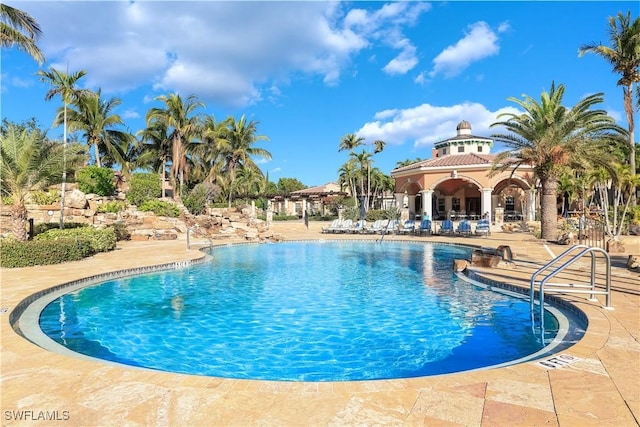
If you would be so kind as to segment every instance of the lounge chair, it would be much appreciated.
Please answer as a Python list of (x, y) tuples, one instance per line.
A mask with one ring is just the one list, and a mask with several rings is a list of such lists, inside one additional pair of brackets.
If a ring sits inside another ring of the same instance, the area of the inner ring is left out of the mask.
[(349, 219), (344, 219), (338, 228), (335, 229), (334, 233), (344, 233), (349, 232), (349, 231), (353, 226), (353, 220)]
[(443, 220), (440, 227), (439, 234), (453, 234), (454, 232), (454, 228), (453, 221), (449, 219), (444, 219), (446, 220)]
[(404, 222), (402, 226), (398, 229), (398, 233), (401, 234), (413, 234), (415, 230), (415, 220), (409, 219)]
[(491, 234), (490, 229), (490, 224), (488, 219), (482, 219), (477, 222), (476, 227), (475, 234), (478, 235), (483, 235), (487, 236)]
[(383, 225), (383, 223), (387, 220), (378, 219), (380, 220), (375, 220), (371, 226), (369, 227), (365, 227), (365, 228), (364, 232), (370, 234), (374, 234), (380, 231)]
[(432, 223), (430, 219), (423, 219), (421, 222), (419, 227), (415, 229), (415, 234), (418, 235), (422, 235), (424, 234), (431, 235), (432, 231)]
[(323, 227), (322, 228), (322, 232), (325, 233), (331, 233), (335, 231), (332, 231), (339, 227), (341, 223), (341, 219), (336, 219), (332, 221), (332, 222), (329, 226)]
[(470, 236), (472, 232), (471, 222), (470, 221), (465, 219), (465, 220), (460, 221), (460, 222), (456, 230), (456, 234), (467, 236)]
[(366, 220), (358, 220), (355, 224), (348, 228), (346, 231), (352, 233), (361, 233), (365, 231), (366, 227)]

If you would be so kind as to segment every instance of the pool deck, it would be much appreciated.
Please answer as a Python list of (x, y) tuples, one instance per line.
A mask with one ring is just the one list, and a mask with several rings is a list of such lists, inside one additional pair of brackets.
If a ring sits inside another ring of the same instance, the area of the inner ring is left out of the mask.
[[(579, 358), (577, 362), (557, 369), (545, 368), (533, 361), (507, 367), (440, 376), (395, 380), (327, 383), (306, 383), (235, 380), (175, 374), (117, 366), (69, 357), (47, 351), (22, 338), (9, 325), (9, 314), (22, 299), (51, 286), (104, 272), (198, 258), (202, 253), (188, 249), (182, 235), (178, 241), (124, 242), (113, 252), (62, 265), (0, 270), (1, 342), (1, 393), (2, 425), (33, 425), (132, 426), (145, 425), (190, 426), (407, 425), (452, 426), (638, 426), (640, 421), (640, 274), (623, 268), (627, 255), (612, 256), (613, 311), (602, 309), (602, 302), (592, 302), (581, 296), (568, 296), (588, 317), (589, 325), (584, 338), (563, 353)], [(486, 238), (388, 236), (384, 239), (398, 239), (453, 242), (491, 247), (508, 244), (515, 253), (515, 268), (479, 269), (481, 274), (494, 280), (526, 286), (533, 270), (552, 258), (550, 252), (560, 254), (566, 247), (540, 243), (527, 234), (497, 232)], [(359, 236), (320, 234), (322, 223), (312, 222), (308, 231), (301, 222), (274, 225), (275, 231), (287, 240), (336, 238), (363, 238)], [(640, 237), (626, 240), (627, 253), (640, 254)]]

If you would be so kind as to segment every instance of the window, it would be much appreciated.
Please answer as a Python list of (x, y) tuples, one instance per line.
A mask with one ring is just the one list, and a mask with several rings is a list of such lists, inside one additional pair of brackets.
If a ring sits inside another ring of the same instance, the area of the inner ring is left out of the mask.
[(513, 196), (506, 196), (505, 199), (505, 210), (508, 211), (514, 211), (515, 209), (515, 201)]
[(452, 210), (456, 211), (460, 211), (460, 199), (458, 198), (452, 198)]
[(458, 150), (456, 150), (460, 153), (466, 152), (465, 151), (465, 147), (463, 146), (458, 146)]
[(484, 148), (480, 145), (477, 147), (477, 152), (479, 153), (483, 151), (482, 149)]
[(446, 155), (447, 154), (447, 150), (445, 147), (443, 150), (443, 155)]

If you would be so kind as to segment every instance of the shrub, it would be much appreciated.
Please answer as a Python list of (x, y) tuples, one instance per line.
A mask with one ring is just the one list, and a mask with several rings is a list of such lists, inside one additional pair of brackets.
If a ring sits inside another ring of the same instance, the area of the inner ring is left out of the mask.
[(173, 203), (165, 201), (157, 200), (146, 200), (139, 208), (140, 211), (149, 211), (154, 212), (157, 216), (178, 217), (180, 214), (180, 209)]
[(374, 221), (379, 220), (386, 219), (385, 214), (386, 211), (377, 209), (370, 209), (366, 214), (366, 220), (372, 222), (376, 222)]
[(88, 166), (81, 169), (76, 172), (76, 180), (81, 191), (85, 193), (91, 193), (103, 196), (108, 196), (113, 194), (115, 190), (115, 184), (114, 171), (110, 168), (106, 168), (94, 166)]
[(72, 229), (52, 229), (36, 236), (34, 240), (43, 241), (57, 241), (61, 240), (84, 241), (88, 242), (90, 248), (93, 253), (110, 251), (115, 249), (117, 240), (114, 228), (110, 227), (102, 229), (98, 229), (91, 227), (81, 227)]
[(60, 200), (60, 195), (56, 191), (50, 190), (49, 192), (39, 191), (35, 191), (30, 193), (31, 200), (36, 204), (41, 205), (50, 205), (55, 203)]
[(218, 191), (216, 186), (209, 184), (199, 183), (183, 199), (183, 204), (192, 214), (197, 215), (203, 214), (205, 211), (207, 206), (215, 196)]
[(130, 240), (131, 236), (131, 234), (128, 229), (125, 223), (121, 222), (117, 222), (112, 225), (109, 227), (113, 228), (116, 238), (117, 241)]
[(6, 268), (27, 267), (25, 266), (58, 264), (63, 262), (79, 260), (92, 254), (90, 246), (87, 240), (81, 239), (77, 241), (73, 240), (45, 241), (29, 241), (23, 242), (3, 240), (2, 245), (0, 245), (0, 266)]
[(130, 180), (130, 186), (126, 197), (129, 202), (139, 207), (146, 201), (160, 197), (162, 189), (158, 175), (150, 173), (135, 173)]
[(97, 213), (117, 213), (121, 212), (125, 209), (126, 205), (123, 201), (110, 201), (97, 206)]
[[(59, 229), (59, 223), (58, 222), (54, 223), (39, 223), (34, 225), (34, 236), (45, 232), (52, 229)], [(70, 222), (64, 224), (64, 229), (71, 229), (83, 227), (88, 227), (88, 224), (80, 223)]]

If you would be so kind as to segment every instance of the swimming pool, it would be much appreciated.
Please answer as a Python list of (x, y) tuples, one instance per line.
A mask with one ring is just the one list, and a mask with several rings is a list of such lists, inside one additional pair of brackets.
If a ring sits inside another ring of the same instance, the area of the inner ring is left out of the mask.
[[(40, 327), (53, 340), (74, 352), (118, 363), (166, 371), (233, 378), (302, 381), (334, 381), (402, 378), (449, 373), (497, 365), (527, 357), (546, 346), (532, 331), (528, 301), (479, 288), (459, 279), (450, 269), (454, 259), (469, 258), (470, 248), (440, 244), (397, 242), (332, 242), (328, 241), (226, 246), (213, 249), (212, 261), (187, 268), (108, 281), (71, 292), (52, 300), (40, 313)], [(554, 334), (559, 321), (547, 312), (546, 326)]]

